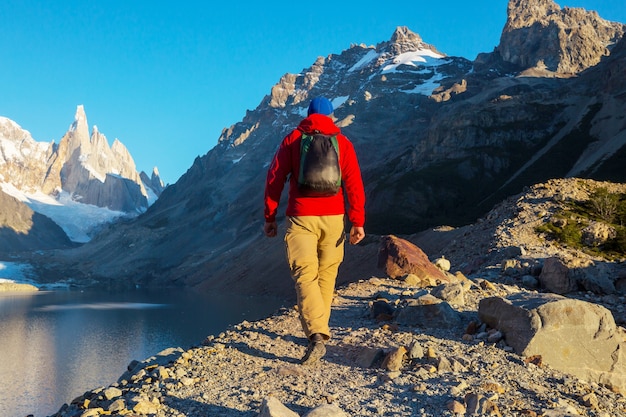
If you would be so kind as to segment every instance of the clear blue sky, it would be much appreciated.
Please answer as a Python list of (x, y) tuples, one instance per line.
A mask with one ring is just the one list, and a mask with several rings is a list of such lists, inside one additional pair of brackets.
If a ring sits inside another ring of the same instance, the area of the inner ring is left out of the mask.
[[(37, 141), (59, 141), (73, 120), (77, 104), (84, 104), (90, 128), (95, 124), (111, 143), (116, 137), (128, 147), (139, 169), (150, 173), (154, 165), (158, 167), (165, 182), (174, 183), (192, 164), (195, 157), (206, 154), (216, 143), (222, 129), (240, 121), (248, 109), (254, 109), (284, 73), (297, 73), (313, 64), (317, 57), (340, 53), (354, 43), (373, 45), (389, 39), (397, 26), (407, 26), (443, 53), (473, 59), (481, 52), (491, 52), (497, 44), (506, 19), (507, 0), (463, 1), (459, 0), (370, 2), (366, 1), (297, 1), (293, 2), (116, 0), (81, 1), (77, 0), (3, 0), (0, 5), (0, 115), (10, 118), (29, 131)], [(605, 19), (626, 23), (626, 0), (560, 0), (558, 5), (596, 10)]]

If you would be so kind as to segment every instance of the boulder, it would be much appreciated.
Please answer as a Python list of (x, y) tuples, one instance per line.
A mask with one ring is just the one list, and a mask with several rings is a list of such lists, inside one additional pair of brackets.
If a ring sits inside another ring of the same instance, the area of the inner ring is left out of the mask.
[(605, 223), (601, 222), (597, 222), (593, 221), (586, 227), (582, 231), (582, 242), (586, 245), (592, 247), (597, 247), (603, 245), (608, 241), (615, 238), (617, 236), (617, 232), (615, 228)]
[(481, 300), (479, 304), (479, 317), (486, 324), (501, 331), (504, 335), (507, 343), (517, 353), (526, 357), (540, 356), (545, 364), (584, 380), (606, 385), (622, 393), (626, 392), (626, 347), (623, 330), (617, 327), (610, 311), (602, 306), (580, 300), (570, 299), (554, 294), (542, 294), (520, 293), (504, 299), (500, 297), (492, 297)]
[(558, 294), (566, 294), (577, 289), (575, 280), (569, 272), (569, 268), (559, 259), (555, 257), (545, 259), (541, 273), (538, 278), (540, 285), (548, 291)]
[(261, 406), (260, 412), (258, 413), (258, 417), (299, 417), (299, 415), (282, 404), (279, 400), (271, 396), (264, 399)]
[(450, 271), (451, 267), (451, 265), (450, 261), (443, 256), (439, 257), (441, 258), (437, 258), (434, 262), (434, 265), (444, 272), (446, 272)]
[(456, 311), (448, 303), (428, 294), (415, 299), (409, 300), (406, 305), (396, 311), (396, 322), (401, 325), (418, 326), (424, 328), (442, 328), (449, 329), (461, 326), (461, 315)]
[(448, 276), (441, 270), (431, 263), (427, 256), (420, 248), (408, 241), (392, 235), (382, 237), (378, 255), (378, 267), (384, 269), (388, 276), (395, 279), (411, 274), (417, 276), (420, 280), (423, 286), (429, 286), (449, 282)]
[(613, 272), (610, 266), (605, 263), (594, 264), (591, 260), (582, 260), (574, 258), (568, 260), (552, 257), (545, 260), (541, 273), (538, 278), (541, 287), (551, 292), (558, 294), (566, 294), (581, 289), (599, 294), (612, 294), (616, 292), (615, 284), (613, 282)]
[(460, 306), (465, 306), (465, 292), (462, 283), (451, 283), (449, 284), (442, 284), (434, 288), (431, 292), (432, 295), (440, 299), (448, 302), (453, 305)]
[(315, 408), (303, 416), (306, 417), (348, 417), (348, 415), (335, 404), (324, 404)]

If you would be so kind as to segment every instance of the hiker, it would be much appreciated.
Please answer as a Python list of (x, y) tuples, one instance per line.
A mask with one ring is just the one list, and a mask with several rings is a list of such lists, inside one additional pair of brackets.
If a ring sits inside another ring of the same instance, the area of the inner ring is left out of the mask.
[[(300, 122), (298, 127), (285, 137), (276, 153), (268, 170), (265, 189), (265, 217), (264, 234), (269, 237), (275, 237), (278, 230), (276, 220), (277, 210), (284, 185), (289, 178), (288, 204), (286, 209), (287, 225), (285, 240), (287, 259), (295, 285), (301, 324), (309, 343), (306, 352), (300, 363), (307, 365), (315, 363), (326, 354), (325, 342), (331, 338), (329, 323), (332, 301), (338, 269), (344, 257), (346, 196), (348, 201), (347, 216), (351, 224), (349, 240), (354, 246), (365, 237), (364, 225), (365, 217), (365, 196), (360, 169), (353, 145), (340, 131), (331, 118), (334, 110), (331, 102), (323, 97), (317, 97), (310, 102), (307, 117)], [(333, 142), (325, 148), (330, 149), (325, 157), (338, 162), (338, 169), (329, 168), (323, 172), (312, 172), (323, 176), (330, 172), (338, 171), (338, 189), (311, 194), (299, 181), (305, 170), (317, 170), (313, 166), (305, 167), (309, 162), (301, 162), (311, 150), (301, 151), (301, 146), (312, 141), (314, 136), (326, 144)]]

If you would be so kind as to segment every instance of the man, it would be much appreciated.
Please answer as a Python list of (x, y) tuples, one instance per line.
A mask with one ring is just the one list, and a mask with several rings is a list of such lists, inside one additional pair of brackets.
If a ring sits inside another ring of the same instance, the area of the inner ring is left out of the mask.
[[(344, 194), (348, 203), (348, 218), (352, 225), (349, 238), (351, 244), (355, 245), (365, 237), (364, 225), (365, 217), (365, 195), (358, 161), (353, 145), (340, 131), (331, 118), (333, 111), (332, 103), (323, 96), (311, 100), (308, 110), (308, 116), (300, 122), (299, 126), (284, 138), (272, 161), (267, 174), (265, 193), (265, 218), (264, 233), (269, 237), (275, 237), (277, 233), (276, 215), (284, 184), (289, 179), (288, 203), (286, 208), (287, 224), (285, 239), (287, 258), (295, 286), (301, 324), (309, 343), (301, 363), (307, 365), (316, 363), (326, 353), (325, 342), (331, 338), (329, 323), (332, 301), (338, 269), (344, 255), (345, 228), (344, 221), (346, 210)], [(299, 187), (302, 135), (309, 137), (316, 134), (336, 138), (337, 151), (341, 176), (339, 190), (335, 195), (311, 196)]]

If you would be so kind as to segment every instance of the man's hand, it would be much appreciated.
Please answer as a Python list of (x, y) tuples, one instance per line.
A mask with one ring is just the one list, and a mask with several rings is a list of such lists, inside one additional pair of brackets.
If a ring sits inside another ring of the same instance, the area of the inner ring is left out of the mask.
[(365, 236), (365, 232), (363, 227), (357, 227), (353, 226), (351, 227), (350, 236), (350, 244), (355, 245), (362, 241)]
[(267, 237), (275, 237), (277, 234), (277, 224), (274, 220), (274, 222), (266, 222), (264, 225), (264, 232)]

